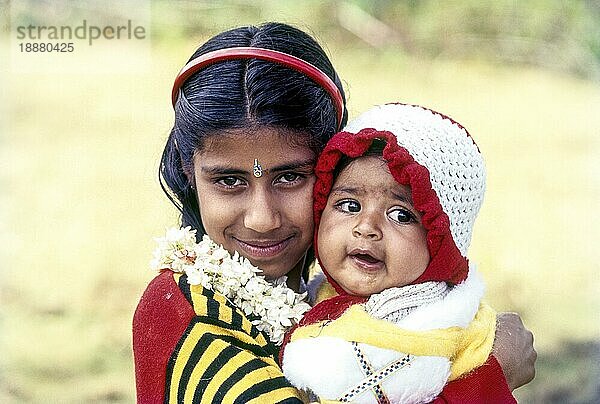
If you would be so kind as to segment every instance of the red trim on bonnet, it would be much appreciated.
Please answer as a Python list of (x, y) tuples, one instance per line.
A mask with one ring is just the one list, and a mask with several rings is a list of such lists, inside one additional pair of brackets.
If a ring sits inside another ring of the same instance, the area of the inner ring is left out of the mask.
[(337, 292), (342, 295), (348, 294), (329, 276), (318, 255), (318, 226), (330, 192), (333, 185), (333, 172), (343, 154), (351, 158), (362, 156), (369, 148), (373, 140), (377, 138), (387, 142), (383, 152), (383, 157), (388, 163), (388, 167), (395, 180), (400, 184), (410, 186), (414, 205), (417, 210), (422, 213), (422, 223), (427, 231), (427, 242), (431, 260), (425, 271), (414, 283), (420, 283), (428, 281), (444, 281), (456, 284), (466, 279), (468, 271), (468, 260), (461, 255), (452, 237), (449, 218), (443, 210), (436, 193), (432, 188), (427, 168), (417, 163), (404, 147), (398, 146), (395, 134), (366, 127), (355, 134), (347, 132), (340, 132), (331, 139), (318, 160), (315, 169), (316, 180), (314, 188), (314, 214), (315, 228), (314, 243), (315, 253), (328, 280)]

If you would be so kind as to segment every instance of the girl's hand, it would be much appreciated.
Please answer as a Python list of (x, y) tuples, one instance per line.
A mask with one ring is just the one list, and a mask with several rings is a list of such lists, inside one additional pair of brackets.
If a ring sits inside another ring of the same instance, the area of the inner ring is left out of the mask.
[(535, 362), (537, 358), (537, 354), (533, 346), (533, 334), (525, 328), (521, 319), (517, 313), (498, 313), (497, 318), (497, 326), (494, 344), (492, 353), (496, 358), (501, 366), (507, 381), (509, 388), (513, 390), (530, 382), (535, 376)]

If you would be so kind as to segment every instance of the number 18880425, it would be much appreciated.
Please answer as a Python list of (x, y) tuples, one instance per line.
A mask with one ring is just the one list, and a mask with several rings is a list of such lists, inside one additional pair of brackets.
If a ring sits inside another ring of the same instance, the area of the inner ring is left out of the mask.
[(49, 52), (66, 53), (70, 53), (74, 51), (74, 44), (71, 42), (68, 43), (64, 42), (52, 43), (50, 42), (46, 43), (28, 42), (26, 43), (19, 43), (20, 52), (25, 52), (29, 53), (31, 52), (35, 53), (40, 52)]

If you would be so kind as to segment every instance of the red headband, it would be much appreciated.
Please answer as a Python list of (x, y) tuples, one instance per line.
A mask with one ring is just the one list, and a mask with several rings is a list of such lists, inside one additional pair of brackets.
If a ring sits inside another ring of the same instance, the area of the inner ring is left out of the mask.
[(316, 67), (309, 63), (297, 57), (274, 50), (252, 47), (236, 47), (232, 48), (222, 49), (203, 54), (186, 64), (179, 73), (175, 80), (172, 91), (172, 103), (174, 107), (177, 100), (180, 88), (187, 79), (196, 72), (208, 65), (227, 60), (256, 58), (280, 64), (304, 74), (313, 80), (327, 91), (331, 97), (337, 114), (338, 129), (340, 129), (343, 115), (344, 104), (340, 91), (333, 81), (324, 73)]

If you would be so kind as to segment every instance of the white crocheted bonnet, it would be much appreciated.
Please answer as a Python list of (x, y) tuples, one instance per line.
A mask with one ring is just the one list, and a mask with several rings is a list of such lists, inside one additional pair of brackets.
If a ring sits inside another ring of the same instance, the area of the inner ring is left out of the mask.
[(362, 114), (347, 125), (343, 131), (357, 133), (362, 129), (369, 128), (392, 132), (396, 137), (399, 145), (405, 148), (416, 162), (428, 169), (432, 186), (438, 197), (444, 211), (449, 217), (452, 236), (463, 257), (466, 257), (471, 238), (474, 222), (483, 201), (485, 189), (485, 171), (484, 160), (477, 146), (469, 134), (462, 126), (446, 116), (420, 106), (396, 104), (377, 106)]
[[(429, 281), (443, 281), (455, 284), (462, 282), (468, 274), (467, 251), (470, 243), (474, 222), (483, 200), (485, 188), (485, 171), (484, 162), (477, 146), (466, 130), (459, 124), (448, 117), (424, 107), (400, 104), (387, 104), (372, 108), (351, 122), (330, 140), (318, 160), (315, 168), (314, 207), (316, 229), (334, 181), (334, 171), (342, 156), (353, 158), (359, 157), (366, 153), (372, 142), (377, 138), (387, 142), (382, 153), (394, 178), (400, 183), (411, 186), (414, 206), (422, 213), (422, 223), (427, 232), (430, 261), (425, 271), (414, 283)], [(343, 294), (343, 290), (330, 278), (330, 282), (339, 293)], [(317, 246), (318, 231), (313, 245)], [(314, 248), (318, 259), (318, 248)]]

